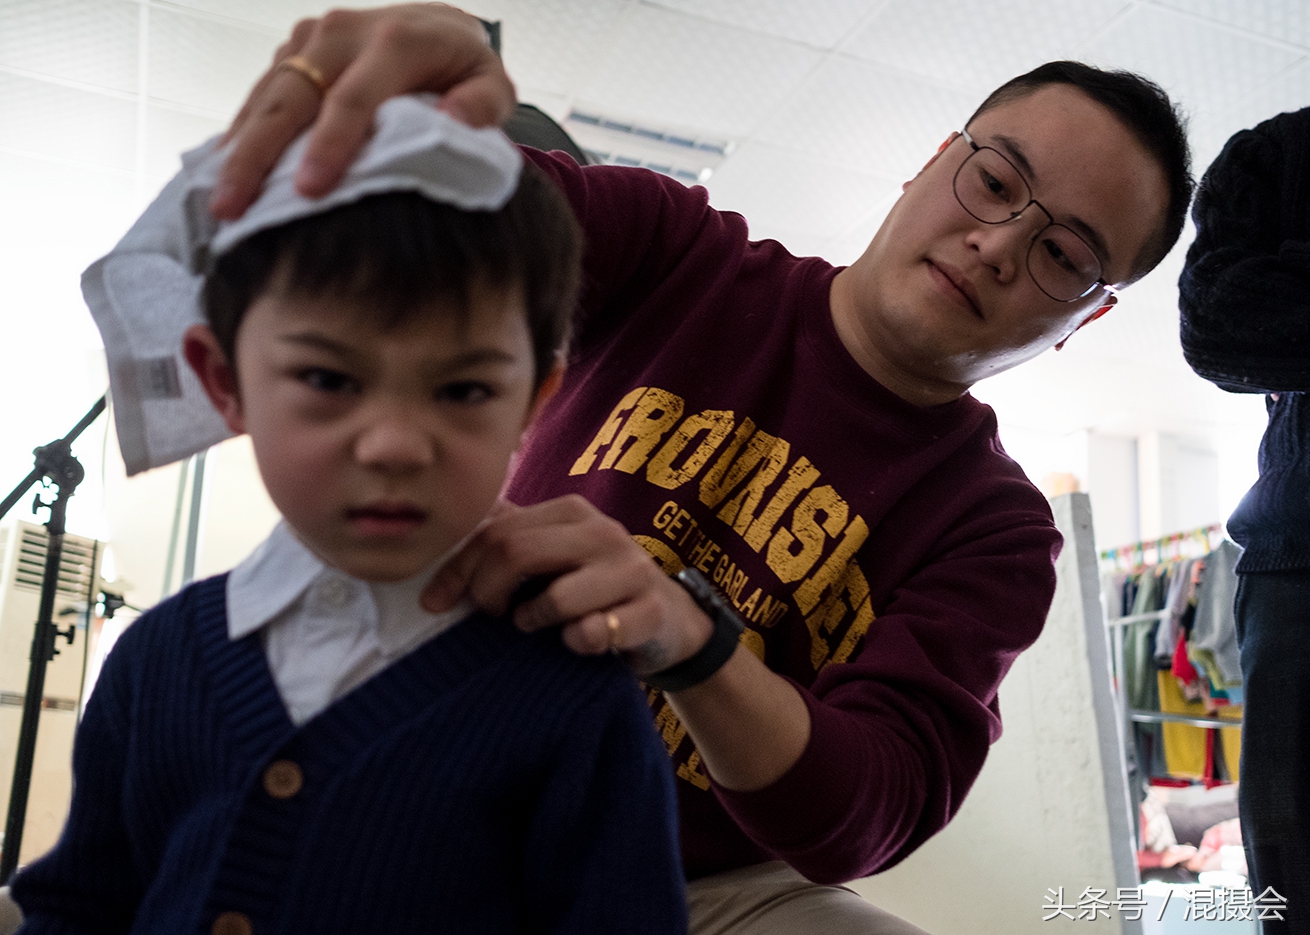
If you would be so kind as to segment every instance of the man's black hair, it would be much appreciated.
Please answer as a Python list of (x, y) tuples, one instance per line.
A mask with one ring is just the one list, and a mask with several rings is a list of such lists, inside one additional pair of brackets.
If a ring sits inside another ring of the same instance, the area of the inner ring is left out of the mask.
[(525, 163), (516, 192), (499, 211), (466, 211), (411, 192), (384, 193), (252, 235), (219, 258), (205, 281), (204, 303), (208, 321), (229, 361), (235, 362), (236, 334), (250, 304), (275, 284), (290, 294), (329, 295), (359, 299), (376, 309), (383, 328), (401, 324), (433, 301), (446, 300), (466, 311), (473, 287), (522, 290), (533, 347), (536, 384), (545, 379), (566, 339), (578, 288), (582, 235), (570, 207), (556, 187), (535, 166)]
[(1106, 70), (1078, 62), (1065, 60), (1047, 63), (1002, 85), (990, 94), (969, 119), (966, 126), (988, 111), (1051, 85), (1062, 84), (1076, 88), (1114, 114), (1130, 131), (1164, 171), (1169, 191), (1169, 198), (1162, 226), (1134, 261), (1134, 281), (1153, 269), (1173, 247), (1182, 231), (1193, 189), (1190, 151), (1187, 139), (1185, 119), (1163, 89), (1147, 78), (1124, 70)]

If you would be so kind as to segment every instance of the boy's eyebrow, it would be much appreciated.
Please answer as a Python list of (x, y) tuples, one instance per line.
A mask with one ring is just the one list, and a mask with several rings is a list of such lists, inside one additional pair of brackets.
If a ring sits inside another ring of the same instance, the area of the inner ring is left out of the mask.
[[(443, 369), (452, 369), (486, 363), (502, 362), (513, 363), (518, 359), (515, 355), (496, 347), (474, 347), (453, 356), (442, 362)], [(351, 344), (331, 338), (315, 331), (306, 331), (280, 335), (280, 341), (320, 349), (345, 357), (358, 356)]]
[(305, 332), (296, 332), (280, 335), (279, 339), (285, 342), (307, 346), (329, 351), (340, 354), (349, 355), (353, 354), (353, 348), (347, 343), (335, 340), (316, 332), (309, 331)]

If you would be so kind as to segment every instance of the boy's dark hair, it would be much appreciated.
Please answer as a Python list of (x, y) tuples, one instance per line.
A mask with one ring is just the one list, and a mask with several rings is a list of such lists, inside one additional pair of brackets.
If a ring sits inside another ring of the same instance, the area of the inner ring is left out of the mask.
[(1169, 198), (1162, 227), (1134, 261), (1133, 281), (1143, 276), (1157, 265), (1175, 244), (1182, 230), (1193, 189), (1190, 151), (1187, 139), (1185, 119), (1161, 87), (1145, 77), (1123, 70), (1105, 70), (1078, 62), (1065, 60), (1047, 63), (1002, 85), (990, 94), (968, 120), (966, 127), (987, 111), (1054, 84), (1065, 84), (1076, 88), (1113, 113), (1157, 161), (1165, 173), (1169, 191)]
[(268, 289), (275, 274), (284, 277), (280, 285), (291, 293), (362, 298), (377, 306), (381, 327), (399, 325), (433, 300), (451, 300), (466, 310), (474, 283), (496, 289), (521, 288), (534, 350), (535, 382), (539, 385), (552, 369), (556, 353), (565, 343), (578, 288), (582, 235), (570, 207), (553, 183), (537, 167), (525, 162), (517, 190), (499, 211), (466, 211), (411, 192), (384, 193), (251, 235), (217, 260), (206, 279), (203, 299), (208, 321), (229, 361), (235, 361), (236, 334), (249, 306)]

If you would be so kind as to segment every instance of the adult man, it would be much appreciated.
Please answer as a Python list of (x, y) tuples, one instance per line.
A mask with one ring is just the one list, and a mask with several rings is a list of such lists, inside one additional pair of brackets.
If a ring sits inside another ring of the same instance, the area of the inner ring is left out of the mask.
[(1305, 676), (1310, 655), (1306, 624), (1310, 609), (1310, 345), (1310, 108), (1277, 116), (1234, 136), (1204, 175), (1194, 210), (1197, 232), (1180, 281), (1181, 333), (1185, 356), (1197, 373), (1230, 391), (1266, 393), (1270, 421), (1260, 448), (1260, 477), (1228, 522), (1229, 533), (1245, 550), (1237, 566), (1239, 582), (1235, 606), (1245, 702), (1240, 800), (1243, 835), (1252, 885), (1258, 895), (1268, 886), (1287, 900), (1285, 921), (1265, 920), (1264, 932), (1310, 933), (1310, 760), (1305, 741), (1310, 725), (1310, 695)]
[[(526, 448), (509, 498), (533, 506), (509, 508), (439, 574), (429, 606), (444, 606), (465, 590), (489, 609), (503, 609), (523, 577), (556, 576), (544, 594), (515, 611), (521, 627), (562, 626), (565, 642), (579, 652), (623, 651), (649, 684), (671, 686), (651, 702), (678, 771), (694, 930), (726, 931), (748, 919), (791, 930), (840, 931), (908, 931), (806, 881), (838, 882), (899, 861), (953, 816), (1000, 729), (995, 690), (1014, 656), (1037, 637), (1050, 599), (1057, 537), (1044, 501), (1000, 449), (991, 412), (966, 395), (970, 384), (1051, 348), (1114, 305), (1113, 291), (1146, 273), (1177, 239), (1190, 191), (1185, 139), (1166, 97), (1142, 80), (1066, 63), (1023, 77), (992, 96), (910, 183), (863, 257), (843, 271), (748, 239), (742, 219), (710, 210), (702, 191), (615, 167), (578, 168), (555, 156), (529, 154), (566, 191), (588, 235), (587, 281), (565, 384)], [(508, 111), (507, 82), (471, 22), (448, 8), (404, 8), (385, 14), (334, 14), (299, 28), (241, 116), (218, 213), (239, 213), (289, 129), (309, 122), (324, 89), (323, 113), (299, 180), (307, 195), (330, 188), (339, 152), (357, 145), (375, 101), (414, 87), (448, 91), (442, 105), (470, 119), (498, 119)], [(707, 661), (723, 628), (647, 558), (669, 571), (692, 566), (712, 578), (748, 627), (734, 653)]]

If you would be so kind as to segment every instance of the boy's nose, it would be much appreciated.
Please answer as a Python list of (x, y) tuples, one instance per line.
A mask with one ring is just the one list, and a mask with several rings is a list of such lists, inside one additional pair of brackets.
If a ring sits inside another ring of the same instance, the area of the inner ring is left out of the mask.
[(407, 471), (430, 465), (434, 459), (433, 443), (429, 437), (402, 417), (391, 415), (373, 420), (357, 437), (355, 445), (355, 457), (360, 463), (373, 468), (391, 471)]

